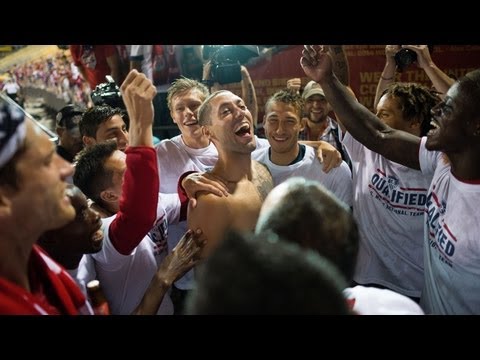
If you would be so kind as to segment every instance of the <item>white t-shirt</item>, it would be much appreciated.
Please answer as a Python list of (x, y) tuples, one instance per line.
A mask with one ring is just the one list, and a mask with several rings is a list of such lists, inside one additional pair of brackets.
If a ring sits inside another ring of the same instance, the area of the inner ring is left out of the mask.
[(419, 159), (422, 172), (433, 175), (427, 201), (427, 212), (425, 216), (425, 285), (421, 299), (421, 304), (427, 314), (480, 314), (480, 218), (478, 209), (480, 202), (480, 184), (474, 184), (463, 182), (455, 178), (451, 172), (451, 166), (443, 155), (437, 152), (431, 152), (425, 149), (426, 138), (422, 138), (419, 155)]
[[(177, 194), (161, 194), (157, 207), (157, 219), (154, 227), (149, 233), (129, 255), (122, 255), (115, 249), (109, 237), (109, 228), (116, 215), (102, 219), (102, 229), (104, 233), (104, 237), (102, 250), (98, 253), (90, 255), (95, 261), (95, 270), (109, 304), (112, 314), (131, 314), (140, 302), (159, 265), (166, 255), (167, 230), (168, 222), (178, 220), (179, 200)], [(167, 315), (173, 314), (173, 306), (169, 294), (166, 294), (156, 314)]]
[(90, 254), (86, 254), (82, 256), (77, 269), (67, 270), (70, 275), (74, 278), (84, 294), (88, 297), (86, 286), (89, 281), (96, 279), (96, 273), (95, 268), (94, 261)]
[(198, 171), (202, 172), (213, 167), (217, 161), (218, 157), (218, 152), (212, 142), (207, 147), (199, 149), (190, 148), (184, 143), (181, 134), (170, 139), (162, 140), (155, 148), (157, 154), (157, 158), (160, 180), (160, 192), (165, 193), (176, 193), (178, 181), (181, 175), (188, 171)]
[(294, 176), (300, 176), (310, 180), (314, 180), (319, 182), (349, 206), (352, 206), (352, 181), (351, 172), (347, 164), (343, 160), (341, 165), (333, 169), (327, 174), (322, 169), (322, 164), (318, 161), (314, 147), (306, 146), (305, 156), (299, 161), (291, 165), (282, 166), (272, 163), (269, 157), (269, 147), (254, 151), (252, 158), (266, 165), (272, 174), (275, 186)]
[(424, 313), (420, 306), (410, 298), (387, 289), (381, 289), (373, 287), (357, 286), (351, 288), (346, 288), (343, 292), (345, 297), (352, 306), (353, 311), (360, 315), (424, 315)]
[(8, 94), (16, 94), (20, 89), (19, 85), (15, 82), (9, 82), (4, 85), (3, 90)]
[(357, 283), (364, 284), (372, 283), (381, 285), (407, 296), (414, 297), (420, 297), (424, 279), (423, 270), (423, 222), (427, 192), (431, 178), (418, 171), (388, 160), (382, 156), (371, 151), (353, 138), (350, 134), (346, 132), (343, 143), (352, 161), (354, 196), (353, 214), (357, 221), (360, 235), (359, 251), (354, 279)]

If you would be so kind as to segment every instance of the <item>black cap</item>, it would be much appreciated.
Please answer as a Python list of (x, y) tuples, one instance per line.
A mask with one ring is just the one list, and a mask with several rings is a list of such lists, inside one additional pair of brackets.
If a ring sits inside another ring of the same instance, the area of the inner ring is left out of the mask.
[(77, 127), (85, 111), (86, 110), (74, 104), (70, 104), (60, 109), (56, 116), (56, 122), (57, 126), (69, 129), (73, 129)]

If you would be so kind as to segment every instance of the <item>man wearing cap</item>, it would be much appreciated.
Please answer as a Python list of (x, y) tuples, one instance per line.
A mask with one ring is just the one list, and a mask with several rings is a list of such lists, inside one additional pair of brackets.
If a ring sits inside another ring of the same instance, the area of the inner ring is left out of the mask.
[(76, 154), (83, 148), (83, 144), (79, 128), (79, 122), (81, 121), (84, 111), (83, 109), (73, 104), (69, 104), (61, 109), (56, 116), (56, 131), (59, 137), (59, 142), (57, 148), (57, 153), (66, 160), (72, 163)]
[(63, 226), (75, 218), (75, 211), (66, 193), (66, 177), (73, 175), (73, 167), (56, 153), (54, 145), (44, 133), (31, 122), (17, 106), (0, 94), (0, 286), (0, 314), (29, 314), (36, 315), (59, 314), (92, 314), (91, 308), (86, 301), (85, 297), (70, 276), (39, 247), (35, 244), (40, 236), (46, 231)]
[(327, 115), (332, 111), (331, 105), (326, 101), (323, 90), (318, 83), (311, 81), (305, 86), (302, 96), (305, 102), (304, 111), (306, 118), (306, 125), (304, 130), (299, 135), (299, 140), (312, 140), (310, 141), (322, 140), (326, 141), (337, 148), (341, 152), (343, 158), (343, 153), (341, 144), (339, 140), (339, 130), (337, 122)]

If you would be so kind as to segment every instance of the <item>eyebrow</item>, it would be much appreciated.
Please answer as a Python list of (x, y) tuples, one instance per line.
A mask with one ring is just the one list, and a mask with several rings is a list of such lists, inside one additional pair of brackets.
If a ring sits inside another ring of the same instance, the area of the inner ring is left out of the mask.
[(220, 109), (231, 104), (233, 102), (231, 101), (227, 101), (229, 102), (224, 102), (220, 103), (218, 108)]
[(220, 102), (219, 108), (221, 108), (225, 106), (227, 106), (233, 103), (236, 105), (243, 103), (245, 102), (240, 98), (237, 99), (233, 101), (232, 100), (228, 101), (225, 101), (221, 103)]
[(107, 129), (106, 129), (105, 133), (112, 133), (118, 130), (122, 130), (124, 126), (125, 128), (126, 126), (126, 124), (122, 124), (119, 128), (119, 126), (111, 127)]

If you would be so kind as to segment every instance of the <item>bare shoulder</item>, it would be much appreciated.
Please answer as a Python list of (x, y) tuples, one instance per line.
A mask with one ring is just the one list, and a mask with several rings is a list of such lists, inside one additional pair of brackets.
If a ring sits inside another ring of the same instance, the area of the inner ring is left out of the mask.
[(215, 206), (213, 207), (223, 208), (227, 207), (228, 199), (228, 198), (223, 196), (221, 197), (211, 193), (203, 192), (204, 191), (200, 192), (197, 198), (197, 207), (200, 205), (206, 207)]
[(189, 205), (187, 219), (189, 229), (201, 229), (207, 241), (207, 243), (202, 252), (202, 257), (208, 255), (211, 251), (222, 239), (223, 235), (227, 228), (231, 226), (232, 217), (230, 213), (227, 197), (221, 197), (211, 194), (203, 194), (198, 196), (196, 208), (194, 208)]
[(225, 197), (220, 197), (216, 195), (209, 193), (201, 193), (197, 198), (197, 204), (195, 208), (192, 207), (190, 202), (188, 209), (188, 214), (187, 219), (189, 224), (195, 225), (199, 225), (218, 215), (225, 215), (228, 210), (228, 199)]
[(254, 174), (252, 181), (260, 195), (263, 201), (271, 190), (273, 189), (274, 185), (272, 176), (268, 168), (263, 164), (253, 160)]

